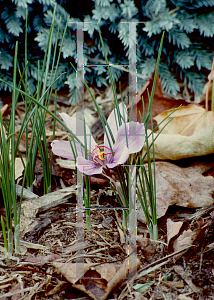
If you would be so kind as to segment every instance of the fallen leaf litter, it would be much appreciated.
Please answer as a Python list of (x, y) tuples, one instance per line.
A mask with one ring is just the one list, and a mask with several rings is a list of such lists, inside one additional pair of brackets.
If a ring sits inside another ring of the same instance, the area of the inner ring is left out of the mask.
[[(122, 219), (121, 210), (92, 210), (92, 229), (90, 233), (84, 231), (85, 238), (83, 242), (76, 241), (76, 214), (75, 193), (71, 186), (63, 190), (58, 189), (58, 201), (43, 202), (44, 196), (38, 198), (38, 194), (28, 194), (23, 202), (23, 214), (28, 221), (21, 233), (22, 238), (21, 246), (25, 248), (24, 254), (7, 260), (4, 257), (3, 243), (1, 241), (0, 280), (0, 300), (10, 296), (14, 299), (82, 299), (87, 296), (93, 299), (106, 299), (111, 292), (110, 299), (208, 299), (214, 297), (214, 268), (209, 263), (213, 258), (213, 245), (212, 239), (214, 235), (212, 210), (213, 198), (213, 164), (212, 155), (208, 164), (202, 157), (186, 167), (176, 165), (169, 162), (157, 162), (157, 187), (158, 211), (160, 220), (160, 240), (156, 243), (148, 241), (148, 231), (142, 222), (144, 217), (139, 218), (138, 229), (138, 259), (137, 263), (139, 270), (131, 277), (127, 277), (128, 266), (126, 240), (121, 229)], [(112, 207), (119, 206), (107, 187), (99, 194), (95, 192), (92, 202), (95, 207)], [(182, 219), (180, 228), (185, 221), (188, 226), (181, 231), (173, 233), (167, 243), (166, 224), (167, 209), (170, 205), (174, 213), (168, 222), (178, 223), (177, 218)], [(84, 268), (86, 268), (83, 279), (75, 277), (74, 281), (69, 279), (77, 258), (80, 259), (85, 258)], [(188, 241), (184, 247), (182, 236), (187, 231), (199, 234), (203, 230), (205, 238)], [(66, 187), (74, 171), (62, 169), (59, 173), (56, 168), (56, 178), (60, 177)], [(199, 273), (201, 242), (204, 242), (203, 260), (199, 275), (200, 283), (196, 281), (194, 274)], [(67, 138), (67, 134), (59, 127), (56, 132), (56, 136)], [(111, 100), (104, 103), (105, 113), (111, 112)], [(194, 214), (196, 219), (203, 218), (201, 225), (196, 226), (196, 222), (189, 222)], [(88, 112), (95, 117), (90, 120), (96, 122), (96, 114), (91, 107), (90, 101), (88, 101), (89, 107)], [(140, 293), (136, 286), (138, 284), (147, 284), (145, 291)], [(71, 107), (57, 107), (72, 115)], [(47, 125), (51, 129), (52, 118), (48, 116)], [(97, 136), (97, 141), (102, 138), (102, 130)], [(27, 232), (32, 232), (34, 230), (33, 241)], [(19, 116), (21, 121), (21, 103), (20, 105)], [(102, 189), (96, 182), (96, 176), (93, 183)], [(102, 106), (102, 95), (100, 95), (100, 105)], [(170, 279), (164, 281), (168, 273)], [(52, 136), (48, 134), (48, 142)], [(179, 205), (178, 209), (171, 205)], [(173, 240), (173, 246), (168, 243)], [(95, 122), (92, 128), (97, 126)], [(186, 188), (180, 188), (186, 184)], [(29, 203), (33, 206), (29, 209)], [(169, 248), (172, 253), (168, 254)], [(44, 226), (37, 227), (43, 223)], [(203, 207), (207, 205), (207, 210)], [(38, 232), (33, 229), (38, 228)], [(209, 271), (209, 275), (204, 274)], [(164, 220), (164, 226), (161, 225)]]

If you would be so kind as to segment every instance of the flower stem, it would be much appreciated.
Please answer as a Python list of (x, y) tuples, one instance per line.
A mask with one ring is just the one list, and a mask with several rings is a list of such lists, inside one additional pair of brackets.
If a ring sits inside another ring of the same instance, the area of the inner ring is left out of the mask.
[(20, 232), (20, 224), (17, 224), (15, 227), (14, 237), (15, 247), (15, 253), (19, 253), (20, 251), (20, 238), (19, 240)]
[(90, 209), (87, 209), (86, 212), (86, 217), (87, 231), (91, 230), (91, 218)]

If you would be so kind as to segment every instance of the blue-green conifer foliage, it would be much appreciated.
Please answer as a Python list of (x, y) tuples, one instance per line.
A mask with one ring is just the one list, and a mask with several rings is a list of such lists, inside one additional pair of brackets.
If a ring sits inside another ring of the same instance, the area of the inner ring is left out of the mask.
[[(128, 65), (130, 57), (137, 57), (137, 72), (149, 77), (153, 71), (162, 34), (165, 30), (165, 36), (159, 72), (164, 90), (176, 96), (180, 91), (180, 83), (186, 84), (190, 91), (198, 95), (202, 93), (206, 78), (211, 68), (214, 42), (214, 0), (140, 0), (135, 1), (129, 0), (92, 0), (79, 1), (59, 0), (12, 0), (6, 1), (0, 0), (0, 75), (3, 80), (12, 83), (14, 47), (17, 39), (19, 43), (19, 68), (23, 71), (24, 63), (26, 8), (28, 12), (28, 41), (28, 68), (27, 72), (28, 76), (29, 90), (34, 93), (38, 74), (37, 69), (37, 61), (42, 62), (48, 39), (50, 26), (52, 21), (54, 7), (57, 3), (55, 26), (53, 34), (53, 47), (56, 42), (61, 45), (62, 34), (58, 41), (56, 39), (59, 25), (61, 33), (63, 32), (68, 16), (70, 19), (63, 45), (61, 59), (58, 74), (66, 72), (55, 85), (58, 90), (65, 86), (69, 86), (71, 103), (75, 103), (76, 95), (76, 75), (70, 63), (76, 63), (76, 34), (77, 22), (84, 22), (84, 78), (88, 83), (100, 88), (107, 86), (110, 81), (106, 67), (98, 66), (90, 66), (97, 64), (104, 60), (104, 51), (99, 36), (97, 23), (100, 27), (105, 47), (105, 51), (111, 63)], [(137, 35), (137, 52), (132, 46), (129, 54), (129, 22), (136, 22)], [(112, 69), (113, 79), (117, 82), (121, 77), (122, 73), (121, 69)], [(0, 81), (0, 90), (9, 90), (8, 86)], [(142, 87), (144, 81), (138, 78), (138, 88)]]

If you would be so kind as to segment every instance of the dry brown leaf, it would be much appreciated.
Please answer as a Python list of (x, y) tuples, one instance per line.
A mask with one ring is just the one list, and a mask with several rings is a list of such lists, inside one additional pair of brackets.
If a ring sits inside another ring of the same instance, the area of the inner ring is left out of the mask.
[[(21, 158), (16, 158), (15, 161), (15, 179), (20, 178), (18, 177), (22, 176), (22, 174), (24, 170), (24, 168)], [(26, 164), (26, 158), (23, 157), (23, 160)]]
[(8, 104), (6, 104), (1, 108), (1, 112), (2, 116), (3, 116), (8, 108)]
[[(48, 297), (46, 296), (51, 296), (61, 292), (63, 290), (68, 286), (68, 283), (65, 281), (60, 281), (57, 285), (52, 288), (52, 290), (50, 287), (47, 291), (46, 289), (45, 296)], [(52, 287), (52, 285), (50, 286)]]
[[(214, 178), (211, 176), (202, 176), (203, 172), (207, 171), (213, 167), (214, 163), (209, 164), (203, 163), (196, 163), (189, 167), (183, 168), (177, 166), (177, 165), (167, 162), (155, 162), (156, 186), (157, 212), (157, 218), (164, 216), (167, 210), (170, 205), (176, 205), (186, 207), (196, 208), (208, 206), (213, 204), (214, 200), (212, 196), (214, 192)], [(138, 213), (138, 219), (146, 224), (146, 220), (141, 206), (139, 206)]]
[[(201, 129), (210, 126), (214, 126), (214, 111), (208, 111), (201, 107), (197, 105), (192, 104), (185, 107), (181, 107), (179, 108), (159, 126), (159, 130), (163, 128), (166, 123), (171, 120), (169, 124), (163, 129), (162, 134), (180, 134), (186, 136), (190, 136)], [(159, 123), (164, 119), (174, 110), (172, 109), (164, 112), (153, 118)]]
[[(214, 126), (208, 126), (210, 127), (203, 128), (198, 131), (191, 136), (184, 136), (180, 134), (160, 134), (157, 138), (154, 143), (155, 151), (155, 160), (179, 160), (185, 158), (202, 156), (214, 153)], [(152, 150), (152, 146), (150, 150), (150, 156), (152, 160), (153, 155)], [(152, 143), (152, 135), (149, 139), (149, 143)], [(146, 150), (146, 146), (144, 146), (144, 154)], [(154, 134), (154, 138), (156, 138), (157, 134)], [(151, 131), (148, 130), (149, 135)]]
[(188, 223), (184, 221), (185, 222), (175, 222), (170, 219), (167, 219), (167, 233), (168, 251), (169, 253), (173, 253), (173, 252), (181, 250), (193, 244), (198, 234), (197, 230), (192, 231), (190, 228)]
[(34, 257), (28, 257), (23, 261), (37, 264), (42, 265), (48, 262), (54, 261), (61, 258), (58, 254), (48, 254), (50, 255), (45, 255)]
[(167, 232), (168, 252), (170, 253), (174, 252), (179, 251), (193, 244), (196, 240), (200, 241), (204, 237), (204, 233), (208, 226), (209, 226), (213, 223), (209, 220), (205, 222), (202, 218), (199, 218), (199, 220), (197, 220), (198, 228), (193, 229), (192, 231), (189, 224), (187, 221), (179, 222), (175, 222), (170, 219), (167, 219)]
[(170, 219), (167, 219), (167, 244), (169, 244), (170, 240), (175, 237), (179, 233), (182, 226), (184, 222), (183, 221), (175, 222)]
[(190, 229), (183, 231), (183, 233), (174, 241), (173, 246), (174, 251), (182, 250), (182, 249), (187, 247), (188, 246), (192, 245), (196, 239), (197, 236), (197, 232)]
[(119, 266), (112, 264), (105, 264), (105, 267), (102, 266), (104, 265), (100, 265), (96, 266), (96, 270), (98, 271), (101, 276), (101, 278), (104, 278), (107, 282), (111, 282), (110, 281), (115, 275), (119, 268)]
[[(24, 170), (24, 166), (23, 166), (21, 158), (16, 158), (15, 161), (15, 179), (18, 179), (22, 174)], [(26, 159), (24, 158), (23, 159), (23, 160), (26, 164)], [(1, 177), (1, 173), (0, 175)]]
[[(77, 273), (78, 264), (74, 263), (65, 263), (53, 262), (54, 267), (71, 283), (72, 283), (74, 288), (78, 289), (84, 292), (88, 295), (95, 300), (105, 300), (112, 291), (114, 289), (120, 285), (124, 281), (128, 274), (132, 274), (135, 270), (135, 266), (131, 264), (128, 269), (128, 258), (126, 258), (122, 265), (110, 263), (106, 263), (101, 265), (88, 264), (84, 264), (84, 276)], [(140, 265), (140, 262), (137, 258), (137, 269)], [(131, 254), (129, 259), (132, 259)]]
[[(167, 122), (174, 117), (174, 118), (163, 130), (157, 138), (157, 133), (154, 134), (155, 141), (154, 143), (156, 160), (178, 160), (184, 158), (202, 156), (213, 153), (214, 151), (214, 112), (209, 112), (202, 108), (196, 105), (188, 105), (190, 106), (180, 108), (159, 126), (159, 132)], [(155, 117), (155, 120), (159, 123), (173, 111), (169, 110)], [(152, 143), (152, 134), (149, 138), (149, 143)], [(153, 157), (152, 148), (151, 146), (150, 152), (150, 156)], [(146, 150), (146, 145), (144, 145), (144, 154)], [(148, 135), (152, 133), (148, 130)]]
[[(182, 105), (189, 105), (186, 101), (182, 99), (176, 100), (169, 98), (163, 95), (161, 81), (158, 73), (155, 89), (153, 101), (152, 106), (152, 115), (153, 117), (168, 109), (180, 107), (178, 106)], [(137, 121), (141, 123), (141, 119), (139, 115), (139, 110), (143, 118), (143, 112), (142, 98), (143, 96), (143, 102), (144, 100), (145, 110), (147, 114), (149, 103), (148, 94), (148, 90), (151, 95), (151, 93), (154, 79), (155, 71), (154, 71), (151, 77), (145, 84), (141, 89), (137, 96), (137, 106), (136, 103), (133, 107), (133, 111), (132, 120), (136, 122), (136, 111), (137, 113)], [(155, 126), (157, 125), (156, 123)]]
[[(53, 262), (53, 265), (69, 282), (73, 284), (77, 282), (82, 276), (82, 273), (81, 275), (77, 274), (80, 273), (77, 271), (78, 265), (78, 263), (69, 263)], [(86, 273), (90, 268), (92, 264), (84, 264), (84, 273)]]

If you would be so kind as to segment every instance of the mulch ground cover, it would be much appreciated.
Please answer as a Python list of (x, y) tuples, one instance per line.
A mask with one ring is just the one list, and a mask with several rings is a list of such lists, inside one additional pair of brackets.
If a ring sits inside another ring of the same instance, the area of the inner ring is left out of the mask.
[[(122, 211), (118, 202), (104, 177), (94, 175), (91, 179), (92, 184), (91, 213), (91, 230), (87, 232), (84, 212), (82, 212), (82, 222), (77, 222), (77, 197), (75, 191), (71, 192), (63, 202), (55, 204), (46, 209), (40, 209), (26, 221), (26, 215), (21, 228), (21, 253), (7, 258), (4, 254), (4, 247), (2, 230), (0, 234), (0, 299), (36, 299), (143, 299), (185, 300), (192, 299), (214, 299), (214, 206), (198, 209), (171, 206), (163, 217), (158, 220), (159, 237), (158, 241), (150, 241), (147, 226), (139, 221), (137, 225), (137, 236), (136, 247), (132, 245), (128, 232), (124, 233), (122, 225)], [(198, 220), (202, 220), (206, 227), (193, 243), (179, 251), (170, 251), (167, 239), (167, 218), (176, 221), (185, 221), (191, 229), (202, 226)], [(60, 167), (54, 160), (52, 182), (52, 192), (65, 190), (76, 185), (76, 170)], [(92, 116), (91, 125), (92, 131), (97, 141), (102, 140), (102, 130), (97, 115), (90, 101), (86, 101), (84, 105)], [(106, 115), (112, 110), (112, 94), (103, 94), (93, 91)], [(43, 189), (43, 179), (41, 165), (38, 157), (35, 186), (33, 191), (34, 195), (41, 197)], [(65, 112), (72, 115), (74, 108), (67, 104), (67, 98), (63, 95), (59, 96), (57, 112)], [(46, 126), (49, 148), (52, 138), (51, 131), (53, 124), (53, 118), (48, 115)], [(24, 108), (24, 104), (20, 102), (17, 108), (17, 132), (21, 121)], [(62, 127), (57, 125), (56, 132), (56, 139), (66, 139), (67, 134)], [(77, 266), (83, 266), (83, 274), (79, 278)], [(4, 216), (3, 200), (1, 200), (0, 214)], [(9, 106), (4, 116), (5, 123), (9, 117)], [(135, 264), (139, 269), (132, 271), (133, 267), (129, 263)], [(54, 110), (54, 106), (52, 103), (49, 109)], [(70, 275), (75, 274), (76, 280)], [(23, 199), (23, 204), (29, 202)], [(24, 156), (24, 148), (21, 150)], [(130, 257), (134, 254), (135, 259)]]

